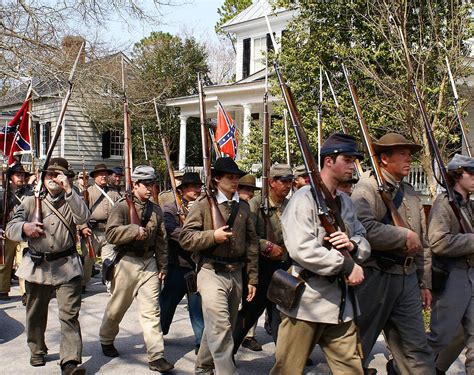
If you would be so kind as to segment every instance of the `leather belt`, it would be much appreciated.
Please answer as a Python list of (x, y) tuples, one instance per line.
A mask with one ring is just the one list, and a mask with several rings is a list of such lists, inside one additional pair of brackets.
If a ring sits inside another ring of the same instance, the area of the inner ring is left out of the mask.
[(371, 257), (382, 263), (386, 263), (388, 269), (391, 265), (400, 265), (406, 268), (411, 267), (414, 262), (414, 257), (409, 256), (407, 257), (400, 256), (393, 254), (388, 253), (390, 252), (384, 252), (373, 250), (371, 250)]
[(38, 252), (32, 249), (28, 248), (28, 252), (32, 255), (37, 258), (41, 258), (44, 260), (51, 262), (74, 254), (77, 252), (75, 247), (72, 247), (68, 249), (60, 252)]

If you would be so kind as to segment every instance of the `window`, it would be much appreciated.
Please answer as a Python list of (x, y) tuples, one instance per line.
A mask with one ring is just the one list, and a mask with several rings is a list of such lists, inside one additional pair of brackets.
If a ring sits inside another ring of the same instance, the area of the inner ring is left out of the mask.
[(243, 59), (242, 74), (242, 78), (247, 78), (250, 74), (250, 45), (251, 39), (247, 38), (243, 40)]
[(267, 37), (266, 36), (259, 38), (254, 38), (253, 43), (252, 68), (253, 67), (252, 73), (254, 73), (265, 68), (266, 57), (267, 45)]
[(118, 130), (110, 130), (102, 133), (102, 158), (108, 158), (116, 156), (123, 157), (123, 146), (124, 144), (122, 131)]
[(49, 147), (51, 142), (51, 122), (41, 123), (37, 122), (35, 125), (35, 142), (36, 148), (35, 152), (37, 157), (41, 158), (45, 158)]

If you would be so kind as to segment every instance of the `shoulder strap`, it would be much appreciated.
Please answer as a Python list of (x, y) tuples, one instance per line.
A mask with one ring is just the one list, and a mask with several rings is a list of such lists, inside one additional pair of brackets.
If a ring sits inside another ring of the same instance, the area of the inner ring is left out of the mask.
[(230, 228), (232, 228), (233, 225), (239, 210), (240, 204), (240, 200), (239, 202), (235, 202), (232, 206), (232, 209), (231, 214), (228, 219), (226, 223), (229, 227)]
[(74, 243), (76, 243), (76, 241), (74, 233), (75, 233), (71, 226), (60, 212), (46, 199), (43, 200), (43, 201), (59, 219), (66, 227), (67, 228), (73, 242)]
[[(398, 210), (399, 206), (400, 207), (403, 200), (404, 195), (403, 186), (401, 183), (400, 186), (394, 198), (393, 199), (393, 203), (396, 209)], [(390, 211), (387, 209), (386, 215), (382, 218), (381, 222), (384, 224), (390, 224), (392, 223), (392, 219)]]
[(147, 201), (145, 208), (143, 212), (142, 219), (141, 221), (142, 227), (146, 227), (147, 224), (150, 219), (153, 212), (153, 204), (151, 201)]
[(93, 213), (93, 212), (102, 201), (105, 197), (104, 194), (101, 194), (91, 207), (90, 210), (91, 213)]

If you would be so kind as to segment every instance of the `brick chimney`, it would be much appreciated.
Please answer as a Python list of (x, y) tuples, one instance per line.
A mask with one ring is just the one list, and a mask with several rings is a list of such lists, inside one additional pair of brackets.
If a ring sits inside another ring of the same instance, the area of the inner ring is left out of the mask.
[[(74, 61), (80, 48), (83, 42), (85, 44), (85, 39), (80, 36), (68, 35), (63, 38), (61, 45), (62, 49), (66, 55), (68, 60)], [(81, 64), (85, 63), (85, 56), (86, 58), (85, 47), (82, 51), (79, 61)]]

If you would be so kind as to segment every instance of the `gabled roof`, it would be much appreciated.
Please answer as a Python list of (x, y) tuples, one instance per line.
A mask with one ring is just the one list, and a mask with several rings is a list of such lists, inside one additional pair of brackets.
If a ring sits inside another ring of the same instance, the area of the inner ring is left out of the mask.
[(280, 7), (273, 9), (267, 0), (257, 0), (256, 2), (238, 14), (233, 18), (225, 23), (222, 27), (224, 30), (228, 27), (232, 26), (257, 19), (265, 17), (266, 13), (268, 15), (275, 14), (287, 11), (287, 9)]

